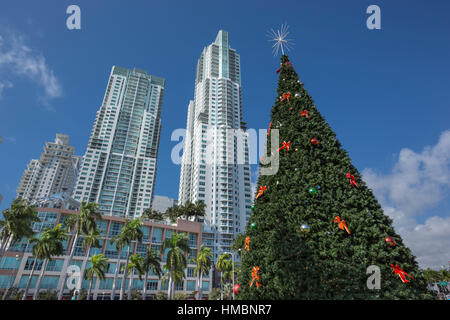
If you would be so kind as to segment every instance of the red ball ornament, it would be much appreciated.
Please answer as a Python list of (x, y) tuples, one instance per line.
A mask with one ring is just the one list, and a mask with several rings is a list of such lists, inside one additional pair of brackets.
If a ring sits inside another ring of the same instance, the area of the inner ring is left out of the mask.
[(316, 139), (311, 139), (310, 142), (312, 145), (317, 146), (319, 143), (320, 142)]
[(294, 108), (292, 107), (290, 107), (290, 111), (294, 110)]
[(234, 294), (237, 294), (235, 295), (239, 294), (240, 290), (240, 285), (238, 284), (236, 284), (233, 289)]
[(385, 242), (388, 244), (389, 244), (390, 247), (394, 247), (396, 246), (396, 242), (394, 238), (389, 236), (385, 238)]

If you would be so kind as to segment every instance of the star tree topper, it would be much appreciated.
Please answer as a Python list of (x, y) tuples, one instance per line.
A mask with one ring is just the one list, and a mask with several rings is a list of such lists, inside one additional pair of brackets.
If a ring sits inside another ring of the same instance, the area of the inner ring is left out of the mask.
[(288, 39), (287, 37), (289, 33), (288, 28), (289, 30), (289, 26), (286, 24), (282, 24), (280, 29), (276, 30), (275, 32), (272, 28), (268, 33), (269, 41), (274, 43), (272, 46), (274, 56), (278, 55), (280, 48), (281, 50), (282, 55), (284, 55), (284, 48), (285, 50), (286, 48), (288, 52), (291, 48), (292, 50), (293, 43), (292, 39)]

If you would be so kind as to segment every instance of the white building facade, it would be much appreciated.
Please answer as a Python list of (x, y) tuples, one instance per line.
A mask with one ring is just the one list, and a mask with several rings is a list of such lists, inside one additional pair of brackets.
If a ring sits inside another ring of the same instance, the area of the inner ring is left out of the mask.
[(198, 61), (196, 78), (194, 100), (189, 101), (187, 120), (186, 137), (184, 141), (179, 190), (179, 203), (183, 204), (187, 201), (194, 202), (200, 200), (206, 204), (206, 213), (204, 219), (200, 219), (204, 224), (204, 244), (212, 248), (214, 252), (214, 261), (222, 253), (231, 251), (230, 247), (233, 239), (237, 234), (245, 232), (245, 228), (251, 212), (251, 195), (248, 135), (242, 115), (242, 95), (240, 69), (240, 57), (229, 45), (228, 32), (220, 30), (214, 43), (204, 49)]
[(71, 194), (73, 190), (76, 178), (80, 167), (81, 157), (74, 155), (74, 147), (69, 145), (69, 136), (60, 134), (57, 134), (54, 142), (47, 142), (44, 147), (44, 151), (41, 155), (40, 159), (32, 159), (28, 165), (22, 177), (17, 190), (17, 196), (28, 200), (34, 202), (40, 199), (54, 194), (63, 193)]
[(178, 201), (175, 199), (170, 198), (166, 196), (162, 196), (156, 195), (153, 198), (152, 205), (152, 209), (161, 213), (165, 213), (168, 209), (177, 205)]
[(102, 214), (120, 217), (139, 217), (144, 210), (151, 207), (156, 173), (156, 164), (161, 128), (161, 109), (165, 83), (164, 79), (150, 75), (145, 71), (137, 69), (129, 69), (113, 66), (111, 72), (102, 105), (97, 113), (87, 150), (83, 158), (82, 166), (73, 197), (77, 201), (95, 202), (99, 204), (99, 209)]

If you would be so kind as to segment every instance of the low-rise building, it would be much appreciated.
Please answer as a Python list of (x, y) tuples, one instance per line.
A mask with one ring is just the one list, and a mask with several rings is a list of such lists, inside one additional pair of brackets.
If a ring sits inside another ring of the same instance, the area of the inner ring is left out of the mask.
[[(175, 285), (175, 292), (182, 292), (191, 297), (196, 289), (196, 279), (194, 275), (195, 264), (190, 263), (190, 259), (196, 256), (202, 242), (202, 223), (182, 220), (178, 220), (176, 225), (163, 222), (145, 221), (142, 229), (144, 236), (142, 243), (133, 244), (132, 253), (140, 253), (143, 257), (148, 249), (154, 249), (161, 253), (162, 267), (165, 263), (167, 251), (161, 252), (162, 243), (174, 233), (184, 232), (188, 235), (190, 251), (188, 257), (188, 262), (183, 282)], [(125, 222), (125, 218), (104, 215), (102, 220), (96, 222), (102, 236), (100, 248), (90, 248), (89, 256), (102, 253), (108, 260), (108, 267), (105, 280), (94, 280), (91, 295), (95, 299), (111, 299), (112, 288), (114, 275), (118, 260), (118, 253), (115, 244), (111, 243), (111, 238), (119, 234)], [(33, 266), (34, 258), (31, 252), (32, 246), (28, 243), (27, 238), (13, 244), (8, 250), (0, 263), (0, 289), (9, 288), (12, 284), (20, 290), (25, 288)], [(71, 245), (74, 237), (72, 233), (69, 239), (63, 243), (67, 253), (63, 256), (55, 257), (48, 263), (41, 283), (40, 290), (60, 290), (64, 287), (64, 295), (68, 300), (70, 293), (67, 283), (63, 284), (63, 273), (67, 268)], [(34, 223), (33, 228), (38, 233), (46, 228), (51, 227), (63, 222), (69, 215), (78, 214), (78, 211), (65, 209), (63, 205), (61, 208), (37, 208), (41, 222)], [(168, 281), (164, 282), (155, 275), (150, 272), (147, 283), (147, 300), (151, 298), (157, 291), (167, 291)], [(71, 264), (82, 269), (90, 264), (85, 247), (82, 246), (83, 239), (79, 238), (77, 242), (74, 257)], [(119, 275), (116, 283), (115, 300), (119, 297), (123, 274), (122, 268), (125, 264), (127, 248), (121, 251)], [(29, 291), (29, 298), (33, 295), (37, 280), (42, 271), (42, 261), (38, 260)], [(211, 291), (212, 272), (202, 278), (203, 298)], [(132, 290), (143, 291), (144, 280), (140, 280), (137, 273), (132, 276)], [(89, 280), (83, 280), (81, 289), (87, 289), (89, 285)], [(129, 277), (125, 285), (128, 290)]]

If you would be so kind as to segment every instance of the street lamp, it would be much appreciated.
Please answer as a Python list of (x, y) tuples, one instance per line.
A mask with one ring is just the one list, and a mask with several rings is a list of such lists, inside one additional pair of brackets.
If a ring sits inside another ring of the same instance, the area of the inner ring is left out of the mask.
[[(232, 293), (232, 297), (234, 301), (235, 296), (234, 289), (235, 281), (234, 264), (234, 252), (230, 253), (231, 252), (225, 252), (223, 253), (231, 255), (232, 261), (232, 290), (233, 288)], [(239, 247), (238, 251), (240, 252), (241, 250)]]
[[(235, 298), (235, 294), (234, 290), (235, 284), (235, 280), (234, 265), (233, 259), (234, 257), (234, 251), (232, 257), (233, 275), (232, 274), (233, 278), (233, 293), (232, 295), (234, 301)], [(241, 248), (240, 249), (239, 247), (238, 252), (241, 252)]]

